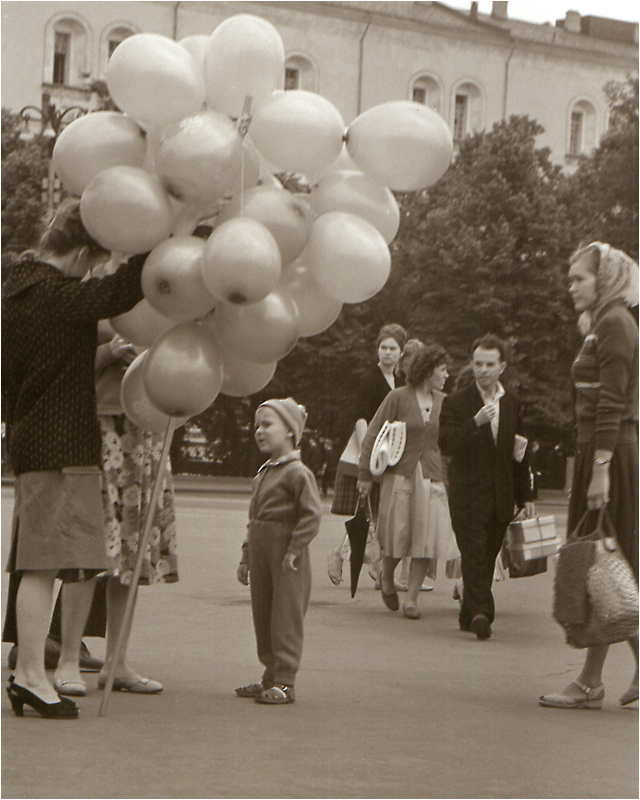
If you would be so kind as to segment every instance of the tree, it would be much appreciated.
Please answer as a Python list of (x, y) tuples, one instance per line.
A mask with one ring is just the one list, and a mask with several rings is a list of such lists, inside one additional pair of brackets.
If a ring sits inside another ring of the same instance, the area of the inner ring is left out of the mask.
[(40, 234), (46, 206), (41, 197), (43, 176), (47, 173), (48, 143), (43, 137), (37, 136), (29, 142), (21, 141), (19, 135), (19, 116), (3, 108), (1, 120), (1, 145), (2, 179), (1, 204), (2, 214), (2, 247), (3, 265), (24, 250), (34, 246)]
[(623, 250), (638, 260), (638, 200), (639, 184), (638, 133), (638, 74), (636, 73), (622, 83), (610, 82), (605, 89), (609, 100), (610, 112), (610, 128), (593, 154), (582, 159), (568, 186), (568, 192), (564, 200), (572, 219), (576, 245), (596, 240), (607, 242)]
[(402, 198), (403, 223), (394, 247), (394, 271), (388, 290), (395, 296), (394, 305), (408, 309), (410, 331), (424, 339), (435, 340), (447, 348), (457, 369), (467, 362), (472, 341), (489, 330), (509, 341), (513, 347), (507, 378), (522, 396), (529, 425), (558, 428), (570, 424), (571, 416), (568, 375), (575, 342), (571, 334), (575, 327), (566, 289), (565, 263), (571, 248), (567, 210), (558, 204), (557, 196), (565, 180), (559, 167), (552, 164), (548, 149), (535, 149), (535, 137), (542, 132), (541, 126), (524, 115), (494, 124), (493, 129), (467, 138), (461, 144), (457, 158), (443, 178), (432, 189)]

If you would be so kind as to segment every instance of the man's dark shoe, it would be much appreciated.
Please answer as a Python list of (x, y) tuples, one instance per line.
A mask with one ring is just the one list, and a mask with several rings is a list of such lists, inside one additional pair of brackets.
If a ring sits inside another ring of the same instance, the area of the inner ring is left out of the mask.
[(491, 637), (491, 625), (487, 616), (483, 614), (477, 614), (471, 621), (470, 629), (476, 636), (480, 640), (485, 640)]
[[(88, 672), (99, 672), (104, 664), (103, 659), (92, 657), (85, 643), (81, 642), (79, 666), (81, 671)], [(45, 669), (52, 670), (57, 668), (60, 654), (60, 644), (49, 636), (46, 641), (45, 650)], [(8, 657), (8, 665), (9, 669), (14, 670), (17, 662), (18, 646), (14, 645), (9, 652)]]

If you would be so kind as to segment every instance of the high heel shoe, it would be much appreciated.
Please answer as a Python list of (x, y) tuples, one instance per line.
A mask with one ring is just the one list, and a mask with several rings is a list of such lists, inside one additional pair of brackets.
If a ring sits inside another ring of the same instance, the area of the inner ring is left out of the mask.
[(78, 717), (78, 708), (75, 703), (67, 698), (61, 697), (57, 703), (46, 703), (39, 697), (20, 685), (15, 684), (12, 675), (9, 680), (9, 684), (6, 689), (12, 708), (16, 716), (20, 717), (24, 716), (24, 705), (30, 706), (44, 718), (57, 719), (69, 719)]

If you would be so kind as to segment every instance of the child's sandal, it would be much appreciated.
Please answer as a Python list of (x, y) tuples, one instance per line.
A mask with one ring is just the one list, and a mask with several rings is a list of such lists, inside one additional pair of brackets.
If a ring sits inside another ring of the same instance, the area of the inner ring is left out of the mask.
[(265, 690), (255, 698), (256, 702), (264, 704), (274, 704), (274, 705), (295, 703), (295, 698), (294, 687), (281, 684), (277, 684)]
[(255, 698), (259, 697), (268, 687), (261, 682), (240, 687), (235, 689), (235, 692), (238, 697)]

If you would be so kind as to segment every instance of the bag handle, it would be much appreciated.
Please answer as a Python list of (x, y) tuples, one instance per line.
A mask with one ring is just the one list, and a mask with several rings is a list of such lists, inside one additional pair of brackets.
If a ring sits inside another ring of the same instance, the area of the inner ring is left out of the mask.
[[(592, 537), (603, 540), (607, 538), (612, 538), (617, 539), (610, 516), (607, 510), (607, 503), (597, 509), (598, 515), (597, 523), (595, 529), (588, 534), (581, 535), (581, 531), (589, 515), (593, 513), (596, 509), (587, 509), (582, 517), (568, 538), (573, 541), (581, 538)], [(608, 528), (607, 533), (603, 528)]]
[(365, 511), (370, 522), (373, 520), (373, 516), (370, 497), (368, 493), (365, 498), (364, 494), (359, 494), (358, 499), (356, 506), (355, 513), (357, 512), (361, 505), (362, 505)]

